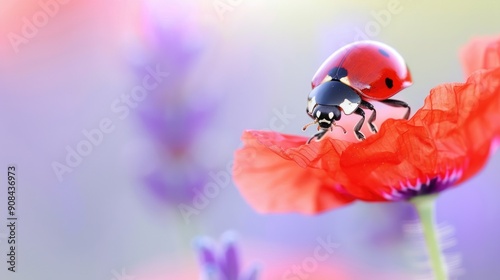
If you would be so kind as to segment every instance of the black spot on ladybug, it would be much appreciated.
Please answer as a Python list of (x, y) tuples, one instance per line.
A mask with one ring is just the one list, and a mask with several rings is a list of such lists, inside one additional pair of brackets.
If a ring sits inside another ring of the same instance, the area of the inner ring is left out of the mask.
[(342, 78), (347, 76), (348, 74), (347, 70), (345, 68), (341, 67), (335, 67), (327, 74), (332, 77), (333, 80), (339, 80)]
[(389, 78), (386, 78), (385, 81), (386, 86), (390, 89), (393, 87), (393, 80)]
[(378, 50), (383, 56), (388, 57), (389, 57), (389, 55), (386, 51), (382, 49), (378, 49)]

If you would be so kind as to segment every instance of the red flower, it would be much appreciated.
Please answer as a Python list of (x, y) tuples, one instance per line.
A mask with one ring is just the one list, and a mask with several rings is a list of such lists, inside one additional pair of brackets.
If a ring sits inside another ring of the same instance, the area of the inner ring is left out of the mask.
[[(461, 54), (466, 59), (466, 72), (484, 68), (490, 69), (474, 72), (465, 83), (452, 83), (440, 85), (432, 89), (422, 108), (409, 120), (389, 119), (382, 124), (378, 133), (361, 142), (353, 142), (331, 138), (305, 144), (308, 138), (265, 131), (244, 131), (242, 138), (244, 147), (237, 151), (235, 156), (234, 179), (241, 192), (248, 202), (260, 212), (286, 212), (317, 213), (347, 204), (355, 200), (374, 201), (390, 201), (407, 200), (418, 195), (436, 193), (455, 186), (478, 172), (484, 165), (492, 152), (500, 141), (500, 39), (488, 43), (475, 41), (476, 46), (469, 45)], [(488, 58), (476, 59), (470, 58), (487, 53)]]

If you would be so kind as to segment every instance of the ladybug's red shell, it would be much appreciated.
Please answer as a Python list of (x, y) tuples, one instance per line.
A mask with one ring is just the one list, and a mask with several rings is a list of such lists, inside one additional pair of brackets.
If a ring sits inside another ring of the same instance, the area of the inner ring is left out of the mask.
[[(334, 79), (338, 79), (359, 91), (364, 99), (381, 100), (388, 99), (403, 89), (411, 85), (412, 81), (410, 72), (403, 58), (398, 52), (388, 45), (374, 41), (358, 41), (345, 46), (333, 53), (320, 67), (314, 76), (312, 82), (313, 89), (324, 82)], [(342, 72), (347, 74), (347, 79), (344, 77), (331, 77)]]

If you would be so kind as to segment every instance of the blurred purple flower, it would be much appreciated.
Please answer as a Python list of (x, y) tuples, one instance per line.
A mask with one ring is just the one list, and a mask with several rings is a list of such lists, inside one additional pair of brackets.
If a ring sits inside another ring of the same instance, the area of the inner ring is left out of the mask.
[(139, 110), (139, 115), (142, 125), (150, 135), (160, 146), (160, 148), (173, 156), (180, 156), (187, 154), (199, 135), (206, 127), (214, 114), (214, 110), (216, 106), (215, 101), (201, 98), (196, 100), (179, 104), (171, 103), (149, 102)]
[(200, 16), (199, 11), (194, 7), (188, 7), (181, 2), (157, 4), (145, 1), (143, 5), (141, 28), (142, 41), (141, 47), (132, 52), (131, 60), (135, 76), (140, 81), (147, 75), (146, 66), (156, 67), (164, 71), (169, 72), (169, 76), (155, 88), (150, 91), (147, 96), (136, 109), (141, 125), (153, 141), (161, 161), (144, 175), (145, 182), (154, 195), (161, 200), (171, 203), (178, 203), (187, 201), (195, 197), (195, 190), (200, 188), (207, 181), (207, 171), (198, 164), (194, 150), (194, 146), (214, 115), (218, 101), (214, 94), (205, 88), (203, 82), (208, 76), (199, 77), (193, 73), (199, 72), (199, 63), (213, 41), (212, 30), (208, 30), (199, 20)]
[(143, 47), (136, 55), (134, 59), (134, 71), (140, 81), (147, 73), (145, 66), (157, 66), (164, 71), (168, 71), (169, 75), (166, 81), (150, 92), (147, 98), (143, 101), (144, 105), (138, 108), (139, 115), (147, 131), (167, 149), (175, 153), (182, 152), (190, 146), (214, 114), (217, 101), (212, 93), (205, 89), (202, 81), (209, 76), (199, 77), (193, 74), (198, 69), (196, 64), (203, 56), (212, 43), (212, 32), (201, 25), (198, 19), (197, 10), (192, 8), (188, 8), (179, 3), (169, 4), (165, 6), (149, 5), (145, 2), (143, 9), (142, 25)]
[(161, 158), (161, 162), (156, 165), (153, 170), (149, 171), (143, 178), (146, 185), (153, 195), (162, 201), (173, 202), (181, 202), (190, 201), (196, 194), (195, 190), (197, 189), (206, 182), (206, 170), (198, 166), (186, 156), (179, 157), (165, 156)]
[(206, 237), (202, 237), (197, 240), (196, 243), (200, 264), (202, 268), (202, 280), (257, 280), (259, 271), (257, 266), (252, 267), (247, 273), (240, 273), (240, 263), (238, 251), (236, 246), (234, 233), (230, 232), (226, 232), (222, 238), (222, 252), (218, 252), (215, 248), (214, 241)]

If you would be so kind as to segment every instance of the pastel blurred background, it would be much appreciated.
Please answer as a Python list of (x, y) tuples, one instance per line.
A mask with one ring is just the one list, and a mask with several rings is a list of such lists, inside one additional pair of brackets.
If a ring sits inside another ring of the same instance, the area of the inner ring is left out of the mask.
[[(293, 134), (309, 135), (313, 131), (302, 132), (301, 127), (309, 121), (305, 108), (311, 78), (324, 59), (343, 44), (362, 39), (380, 40), (396, 48), (406, 60), (413, 74), (414, 85), (397, 96), (416, 109), (421, 106), (430, 89), (440, 83), (464, 80), (458, 50), (473, 36), (500, 34), (500, 3), (496, 1), (440, 1), (382, 0), (378, 1), (152, 0), (90, 0), (1, 0), (0, 9), (0, 126), (1, 131), (0, 168), (15, 163), (18, 169), (18, 219), (17, 273), (7, 271), (6, 176), (1, 176), (0, 215), (0, 279), (45, 280), (100, 280), (199, 279), (201, 272), (194, 244), (195, 237), (205, 235), (217, 240), (229, 229), (235, 232), (244, 271), (259, 264), (262, 279), (426, 279), (425, 256), (413, 223), (416, 217), (408, 204), (370, 204), (358, 202), (338, 210), (317, 216), (288, 215), (260, 215), (248, 206), (229, 178), (233, 153), (240, 145), (240, 134), (245, 129), (270, 129)], [(497, 153), (479, 175), (457, 188), (443, 193), (438, 201), (438, 220), (442, 225), (454, 279), (498, 279), (500, 252), (500, 183), (498, 176), (500, 157)], [(323, 260), (309, 261), (322, 243), (318, 240), (329, 240), (339, 245)], [(286, 273), (305, 263), (304, 275)]]

